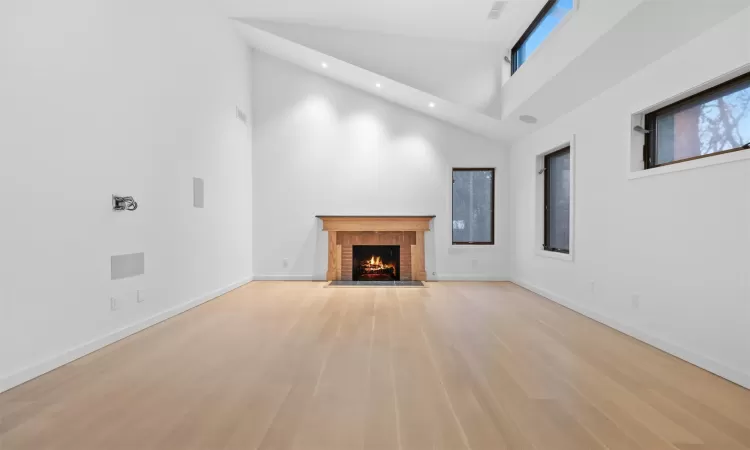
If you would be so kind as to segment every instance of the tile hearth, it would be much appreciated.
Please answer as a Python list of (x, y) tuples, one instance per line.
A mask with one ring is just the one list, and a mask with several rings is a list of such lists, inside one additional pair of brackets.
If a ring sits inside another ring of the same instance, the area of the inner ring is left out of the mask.
[(383, 281), (371, 281), (367, 280), (361, 281), (339, 280), (329, 282), (328, 286), (333, 287), (354, 287), (352, 286), (361, 287), (425, 287), (424, 283), (420, 281), (401, 281), (397, 280)]

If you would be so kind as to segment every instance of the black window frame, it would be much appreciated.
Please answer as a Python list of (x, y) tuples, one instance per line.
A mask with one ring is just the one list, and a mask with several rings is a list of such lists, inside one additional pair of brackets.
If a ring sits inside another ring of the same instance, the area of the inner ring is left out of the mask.
[(646, 114), (644, 121), (644, 125), (647, 132), (644, 141), (643, 153), (644, 169), (646, 170), (695, 160), (750, 149), (747, 144), (743, 146), (718, 152), (681, 159), (655, 165), (657, 148), (657, 129), (656, 125), (658, 117), (672, 114), (690, 106), (694, 106), (705, 103), (726, 94), (733, 92), (737, 86), (750, 83), (750, 72), (748, 72), (716, 86), (706, 89), (684, 99), (670, 104), (659, 109)]
[[(549, 165), (549, 160), (553, 157), (562, 153), (568, 153), (570, 158), (572, 158), (571, 145), (566, 146), (548, 154), (544, 155), (544, 221), (543, 250), (563, 254), (570, 254), (570, 247), (571, 243), (569, 237), (568, 245), (569, 249), (560, 249), (551, 247), (549, 246), (551, 229), (550, 224), (550, 193), (551, 185)], [(572, 178), (572, 159), (571, 160), (571, 180)], [(571, 210), (569, 214), (573, 214)]]
[(518, 59), (518, 51), (523, 43), (536, 28), (550, 10), (551, 10), (558, 0), (548, 0), (545, 5), (518, 40), (511, 50), (511, 77), (519, 69), (522, 64), (519, 64)]
[[(451, 174), (451, 235), (452, 245), (495, 245), (495, 207), (496, 173), (495, 168), (453, 168)], [(453, 238), (453, 223), (454, 219), (453, 214), (453, 199), (454, 195), (453, 190), (453, 184), (455, 183), (454, 172), (484, 172), (488, 171), (492, 173), (492, 182), (490, 211), (491, 219), (490, 241), (486, 242), (455, 241)]]

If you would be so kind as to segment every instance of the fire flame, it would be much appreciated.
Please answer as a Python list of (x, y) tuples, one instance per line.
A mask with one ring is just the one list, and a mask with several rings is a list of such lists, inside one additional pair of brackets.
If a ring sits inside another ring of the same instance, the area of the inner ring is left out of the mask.
[(395, 269), (395, 264), (384, 264), (381, 257), (372, 255), (369, 260), (365, 260), (363, 266), (365, 272), (374, 272), (391, 269)]

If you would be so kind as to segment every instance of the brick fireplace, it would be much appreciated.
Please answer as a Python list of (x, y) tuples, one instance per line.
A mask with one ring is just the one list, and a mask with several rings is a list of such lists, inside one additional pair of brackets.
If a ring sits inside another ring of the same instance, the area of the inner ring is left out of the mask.
[(316, 216), (323, 221), (323, 230), (328, 232), (328, 265), (326, 280), (352, 280), (354, 271), (354, 246), (398, 246), (398, 278), (402, 281), (426, 281), (424, 246), (424, 233), (430, 230), (430, 223), (434, 216)]

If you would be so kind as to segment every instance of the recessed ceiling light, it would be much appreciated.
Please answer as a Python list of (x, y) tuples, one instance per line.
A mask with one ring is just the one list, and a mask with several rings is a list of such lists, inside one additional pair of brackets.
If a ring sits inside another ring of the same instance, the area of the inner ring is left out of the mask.
[(321, 64), (322, 68), (327, 68), (328, 66), (329, 65), (325, 62), (322, 62)]
[(381, 83), (377, 82), (379, 83), (376, 83), (375, 85), (377, 88), (381, 88)]
[(436, 106), (434, 102), (430, 102), (429, 105), (430, 108), (434, 108)]
[(536, 117), (529, 115), (522, 115), (518, 118), (523, 122), (529, 124), (534, 124), (538, 121)]

